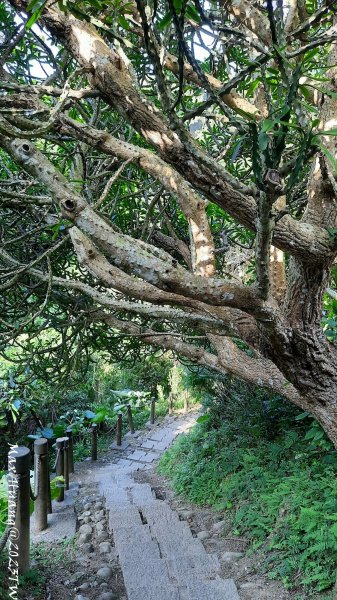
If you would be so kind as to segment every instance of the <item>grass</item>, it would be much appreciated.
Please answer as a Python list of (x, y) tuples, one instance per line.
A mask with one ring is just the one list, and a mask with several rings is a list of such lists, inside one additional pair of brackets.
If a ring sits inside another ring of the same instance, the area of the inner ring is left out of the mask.
[[(45, 596), (45, 585), (50, 581), (51, 577), (57, 573), (57, 570), (64, 572), (70, 567), (76, 556), (75, 538), (71, 537), (58, 543), (54, 543), (53, 546), (43, 543), (33, 545), (31, 549), (31, 562), (33, 566), (23, 575), (19, 577), (18, 596), (19, 600), (26, 600), (27, 597), (33, 597), (39, 600), (44, 600)], [(8, 597), (8, 573), (7, 569), (8, 561), (8, 554), (5, 550), (0, 557), (0, 598), (4, 600)]]

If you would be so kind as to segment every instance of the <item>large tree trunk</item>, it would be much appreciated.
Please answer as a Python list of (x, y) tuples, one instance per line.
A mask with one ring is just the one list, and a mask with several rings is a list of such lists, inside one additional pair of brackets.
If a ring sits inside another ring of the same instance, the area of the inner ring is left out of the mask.
[[(3, 289), (12, 288), (24, 277), (29, 277), (33, 289), (48, 286), (41, 313), (50, 297), (54, 302), (63, 291), (83, 327), (98, 322), (115, 331), (140, 337), (145, 343), (175, 351), (196, 363), (222, 373), (226, 372), (279, 393), (316, 417), (337, 448), (337, 349), (325, 339), (321, 324), (323, 297), (336, 255), (337, 182), (331, 160), (337, 159), (335, 136), (337, 106), (335, 88), (337, 73), (336, 27), (327, 8), (309, 17), (294, 2), (283, 29), (276, 26), (272, 2), (264, 9), (244, 0), (224, 1), (222, 32), (237, 38), (252, 55), (251, 65), (238, 68), (234, 78), (229, 70), (224, 83), (203, 70), (184, 45), (185, 61), (166, 52), (159, 27), (133, 4), (133, 33), (145, 47), (151, 64), (149, 82), (156, 76), (152, 95), (162, 103), (152, 103), (147, 88), (144, 94), (132, 66), (134, 44), (128, 58), (117, 39), (102, 36), (93, 25), (59, 9), (56, 3), (46, 2), (40, 21), (80, 67), (79, 78), (86, 74), (89, 86), (79, 91), (71, 77), (61, 87), (46, 85), (22, 85), (3, 72), (5, 96), (0, 95), (0, 106), (5, 105), (5, 116), (0, 115), (0, 146), (28, 176), (27, 188), (38, 183), (51, 195), (16, 193), (15, 180), (3, 207), (15, 211), (25, 202), (41, 209), (51, 206), (48, 224), (61, 216), (72, 224), (69, 235), (80, 270), (73, 269), (73, 256), (61, 278), (57, 260), (51, 265), (52, 247), (30, 261), (16, 250), (0, 249), (7, 276)], [(146, 174), (147, 181), (156, 181), (177, 204), (177, 222), (187, 222), (188, 235), (180, 240), (178, 223), (169, 222), (163, 206), (163, 232), (154, 222), (150, 236), (144, 236), (156, 198), (150, 204), (141, 235), (131, 235), (104, 213), (104, 203), (115, 180), (129, 163)], [(242, 178), (233, 175), (232, 153), (228, 169), (190, 135), (188, 128), (171, 101), (176, 85), (172, 72), (207, 94), (204, 108), (199, 101), (192, 111), (202, 114), (214, 104), (214, 119), (221, 117), (228, 128), (225, 145), (250, 137), (251, 147), (247, 170)], [(216, 256), (222, 252), (217, 225), (213, 229), (207, 211), (209, 202), (217, 206), (216, 220), (222, 212), (255, 234), (255, 284), (248, 285), (232, 270), (217, 266)], [(313, 155), (313, 146), (303, 148), (287, 124), (301, 122), (308, 139), (315, 132), (331, 130), (331, 135), (321, 135), (326, 150), (316, 153), (309, 177), (303, 165), (299, 176), (307, 181), (306, 209), (302, 215), (300, 206), (294, 210), (292, 190), (287, 190), (287, 176), (298, 167), (300, 151)], [(324, 44), (329, 48), (327, 83), (309, 111), (299, 89), (298, 70), (310, 50)], [(111, 179), (111, 172), (98, 199), (89, 187), (96, 177), (96, 162), (84, 185), (70, 181), (74, 175), (81, 180), (92, 157), (125, 161)], [(284, 116), (265, 80), (265, 67), (280, 72), (279, 91), (291, 114)], [(42, 144), (61, 143), (64, 151), (71, 140), (68, 161), (58, 168)], [(99, 120), (99, 110), (90, 118), (75, 104), (87, 98), (92, 102), (98, 97), (107, 113)], [(106, 115), (113, 111), (132, 134), (134, 143), (125, 140), (125, 131), (115, 135)], [(255, 106), (246, 91), (255, 75), (265, 82)], [(76, 294), (84, 294), (90, 306), (82, 311), (78, 307)], [(27, 10), (27, 0), (10, 0), (18, 10)], [(40, 99), (47, 95), (61, 99), (53, 107)], [(320, 124), (312, 122), (312, 111), (320, 110)], [(83, 161), (80, 172), (75, 166), (76, 156)], [(243, 81), (245, 91), (241, 95), (235, 90)], [(324, 35), (317, 34), (318, 23), (325, 27)], [(19, 113), (26, 106), (34, 106), (30, 113)], [(67, 102), (72, 103), (73, 112), (69, 115)], [(286, 269), (284, 253), (290, 255)], [(310, 30), (310, 44), (305, 45)], [(166, 78), (164, 68), (172, 73)], [(177, 28), (178, 37), (185, 33)]]

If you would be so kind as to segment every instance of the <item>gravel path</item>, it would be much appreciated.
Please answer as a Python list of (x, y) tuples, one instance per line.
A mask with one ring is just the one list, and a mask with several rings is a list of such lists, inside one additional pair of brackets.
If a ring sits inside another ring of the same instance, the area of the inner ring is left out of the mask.
[(172, 443), (177, 436), (189, 430), (195, 423), (197, 415), (189, 414), (175, 418), (165, 419), (161, 425), (154, 427), (124, 451), (116, 450), (119, 457), (115, 462), (97, 470), (95, 474), (101, 493), (106, 499), (106, 507), (109, 512), (109, 522), (123, 574), (128, 600), (240, 600), (234, 581), (230, 579), (220, 579), (220, 566), (217, 556), (206, 552), (200, 539), (194, 537), (187, 523), (179, 519), (179, 515), (163, 500), (157, 499), (149, 484), (136, 482), (133, 476), (134, 472), (148, 469)]

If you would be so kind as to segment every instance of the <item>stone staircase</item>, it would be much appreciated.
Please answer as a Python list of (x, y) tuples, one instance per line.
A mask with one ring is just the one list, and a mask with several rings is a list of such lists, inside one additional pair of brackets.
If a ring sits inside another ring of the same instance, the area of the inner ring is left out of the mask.
[(126, 457), (124, 452), (117, 462), (98, 470), (96, 475), (100, 490), (106, 499), (106, 507), (109, 511), (109, 522), (122, 571), (129, 600), (240, 600), (234, 581), (230, 579), (220, 579), (220, 566), (217, 556), (206, 553), (202, 542), (193, 535), (187, 523), (180, 520), (179, 515), (164, 501), (156, 498), (150, 485), (136, 482), (132, 474), (137, 470), (149, 468), (180, 433), (188, 430), (195, 422), (195, 415), (176, 419), (166, 420), (163, 426), (153, 429), (139, 440), (136, 447)]

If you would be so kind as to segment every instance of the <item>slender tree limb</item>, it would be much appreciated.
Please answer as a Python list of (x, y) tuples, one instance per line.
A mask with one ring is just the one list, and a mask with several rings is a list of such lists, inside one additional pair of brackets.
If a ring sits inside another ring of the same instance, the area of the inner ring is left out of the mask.
[[(32, 98), (28, 101), (28, 97), (36, 95), (39, 97), (46, 95), (59, 97), (64, 93), (64, 89), (47, 85), (40, 84), (36, 85), (26, 85), (4, 80), (0, 80), (0, 89), (8, 91), (15, 91), (21, 94), (22, 101), (26, 105), (34, 100)], [(97, 90), (89, 88), (82, 89), (69, 89), (67, 93), (68, 98), (76, 99), (79, 100), (85, 98), (96, 98), (100, 96), (100, 92)], [(8, 102), (11, 100), (12, 96), (6, 97)]]

